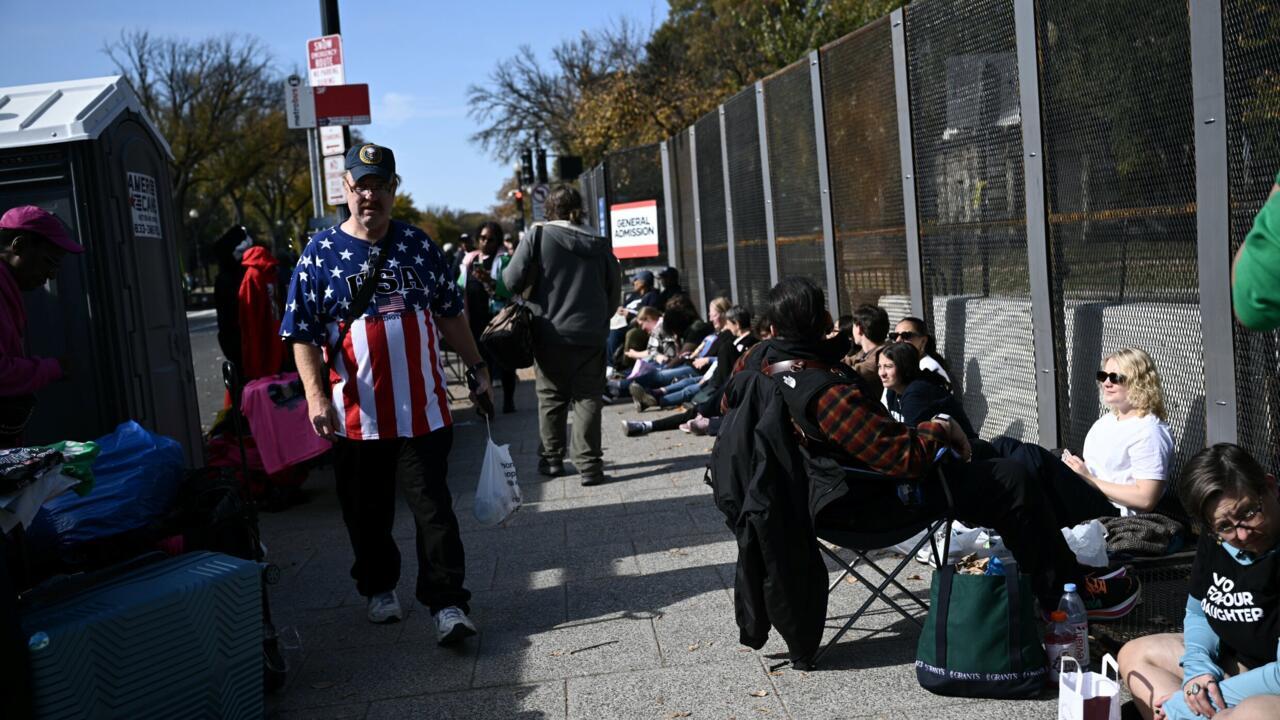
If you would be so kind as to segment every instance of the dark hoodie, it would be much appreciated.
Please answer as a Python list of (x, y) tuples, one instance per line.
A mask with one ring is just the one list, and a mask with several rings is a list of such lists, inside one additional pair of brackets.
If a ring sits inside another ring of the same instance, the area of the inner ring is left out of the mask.
[(245, 272), (238, 291), (238, 313), (242, 342), (241, 376), (245, 382), (256, 378), (280, 372), (284, 354), (284, 345), (279, 335), (282, 306), (282, 296), (279, 286), (278, 262), (265, 247), (254, 246), (245, 251), (242, 262)]
[[(535, 226), (526, 234), (503, 273), (503, 279), (513, 294), (520, 294), (529, 286), (534, 287), (529, 300), (535, 312), (535, 341), (541, 344), (559, 345), (563, 344), (604, 347), (609, 325), (620, 298), (620, 267), (607, 238), (596, 236), (587, 228), (562, 221), (555, 221)], [(536, 246), (540, 248), (537, 258), (532, 257)]]

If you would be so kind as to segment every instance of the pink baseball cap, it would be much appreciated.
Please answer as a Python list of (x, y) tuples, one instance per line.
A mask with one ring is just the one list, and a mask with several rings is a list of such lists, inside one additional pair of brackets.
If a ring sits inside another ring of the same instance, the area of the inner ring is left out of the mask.
[(84, 248), (71, 239), (66, 227), (57, 217), (38, 207), (30, 205), (11, 208), (0, 217), (0, 229), (26, 230), (42, 236), (57, 246), (70, 253), (78, 254), (84, 252)]

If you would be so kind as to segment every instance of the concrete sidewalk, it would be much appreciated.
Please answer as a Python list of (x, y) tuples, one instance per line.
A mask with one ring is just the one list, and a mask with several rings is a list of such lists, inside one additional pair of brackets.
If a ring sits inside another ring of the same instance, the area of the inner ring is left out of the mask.
[[(913, 666), (918, 629), (889, 609), (877, 609), (827, 655), (820, 671), (774, 670), (786, 648), (775, 635), (760, 653), (739, 646), (731, 595), (737, 547), (702, 478), (712, 441), (676, 431), (626, 439), (619, 420), (660, 417), (652, 411), (639, 416), (630, 402), (605, 408), (606, 470), (613, 482), (585, 489), (575, 476), (549, 480), (535, 474), (537, 431), (532, 382), (522, 380), (517, 396), (518, 414), (500, 416), (493, 424), (494, 440), (511, 445), (526, 504), (504, 528), (484, 529), (475, 522), (470, 509), (485, 445), (485, 427), (465, 404), (457, 409), (455, 444), (450, 459), (450, 481), (466, 547), (473, 614), (481, 633), (454, 650), (438, 648), (429, 612), (413, 603), (413, 522), (402, 503), (395, 525), (404, 558), (399, 595), (409, 614), (404, 622), (380, 627), (366, 622), (364, 604), (348, 575), (351, 555), (329, 472), (319, 470), (308, 483), (311, 502), (262, 519), (264, 539), (285, 577), (271, 592), (278, 625), (295, 627), (302, 638), (286, 688), (269, 701), (273, 718), (482, 718), (504, 719), (692, 718), (1056, 718), (1056, 698), (1015, 702), (978, 701), (934, 696), (918, 687)], [(832, 599), (830, 614), (850, 613), (867, 595), (861, 585), (845, 583)], [(909, 585), (928, 587), (928, 567), (915, 565)]]

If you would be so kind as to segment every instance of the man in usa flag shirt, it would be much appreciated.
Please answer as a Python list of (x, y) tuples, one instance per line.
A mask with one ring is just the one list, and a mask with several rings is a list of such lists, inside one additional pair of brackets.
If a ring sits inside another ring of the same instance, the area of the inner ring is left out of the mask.
[[(368, 619), (374, 623), (394, 622), (404, 617), (395, 591), (400, 575), (400, 554), (392, 535), (397, 483), (415, 517), (418, 564), (416, 598), (433, 612), (439, 644), (454, 643), (477, 632), (467, 616), (470, 593), (464, 588), (465, 556), (446, 478), (452, 431), (440, 337), (461, 354), (475, 383), (475, 394), (490, 395), (488, 375), (467, 324), (460, 295), (441, 251), (421, 229), (390, 219), (398, 178), (391, 149), (364, 143), (346, 153), (343, 183), (350, 219), (311, 238), (293, 273), (280, 333), (291, 344), (306, 393), (310, 417), (317, 435), (333, 440), (338, 497), (355, 558), (351, 574), (368, 604)], [(372, 300), (355, 314), (338, 348), (340, 329), (363, 282), (377, 282)], [(381, 269), (371, 278), (381, 256)]]

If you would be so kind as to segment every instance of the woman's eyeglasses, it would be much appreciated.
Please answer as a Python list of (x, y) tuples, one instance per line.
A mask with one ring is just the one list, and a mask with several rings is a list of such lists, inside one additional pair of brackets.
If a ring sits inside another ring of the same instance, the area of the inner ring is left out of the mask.
[(1123, 385), (1127, 379), (1124, 375), (1112, 372), (1107, 372), (1099, 370), (1096, 374), (1097, 382), (1101, 383), (1109, 380), (1112, 384)]
[(1222, 540), (1232, 540), (1239, 529), (1254, 531), (1261, 524), (1263, 517), (1263, 505), (1260, 500), (1255, 506), (1244, 513), (1237, 521), (1225, 521), (1213, 527), (1214, 533)]
[(896, 332), (897, 331), (888, 333), (888, 340), (895, 342), (907, 342), (913, 339), (921, 336), (921, 334), (911, 331), (906, 331)]

